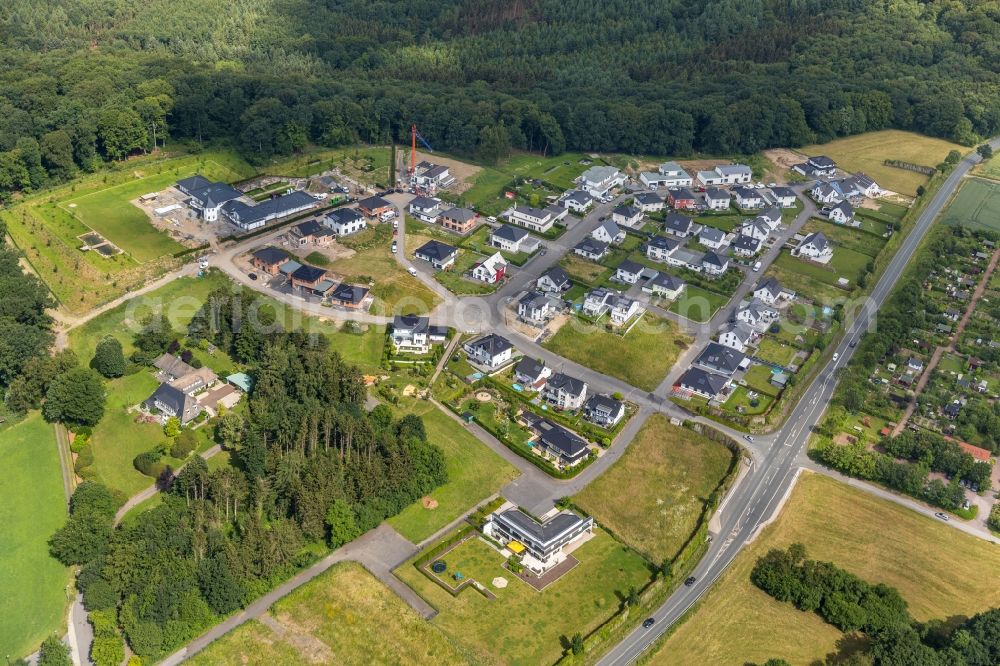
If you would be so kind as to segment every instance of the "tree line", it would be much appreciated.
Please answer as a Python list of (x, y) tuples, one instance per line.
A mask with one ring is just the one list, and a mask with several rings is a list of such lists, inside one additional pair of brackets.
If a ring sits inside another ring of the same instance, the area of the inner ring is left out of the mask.
[[(1000, 662), (1000, 609), (993, 609), (976, 615), (955, 626), (943, 619), (918, 624), (909, 614), (906, 602), (894, 588), (881, 584), (872, 584), (828, 562), (809, 560), (804, 545), (792, 544), (785, 550), (773, 549), (758, 559), (751, 573), (751, 582), (776, 600), (793, 604), (797, 609), (818, 614), (823, 620), (844, 632), (863, 632), (869, 641), (863, 650), (847, 658), (825, 662), (860, 666), (993, 666)], [(768, 663), (779, 664), (780, 659)]]
[(516, 148), (556, 155), (566, 149), (682, 156), (694, 153), (749, 153), (772, 146), (795, 146), (888, 127), (909, 129), (970, 144), (1000, 128), (1000, 76), (992, 64), (1000, 60), (1000, 23), (983, 3), (908, 0), (889, 6), (852, 0), (664, 1), (618, 0), (595, 5), (581, 0), (522, 0), (518, 2), (447, 0), (400, 3), (283, 1), (279, 8), (263, 0), (236, 0), (220, 12), (214, 0), (186, 0), (138, 5), (122, 0), (76, 0), (54, 8), (44, 0), (12, 0), (0, 8), (0, 48), (8, 65), (0, 76), (0, 193), (32, 190), (172, 139), (233, 142), (253, 161), (291, 153), (310, 142), (331, 146), (357, 142), (405, 141), (413, 121), (436, 148), (492, 162)]
[[(421, 418), (413, 415), (398, 416), (384, 405), (366, 413), (364, 388), (358, 370), (344, 362), (325, 336), (285, 330), (278, 324), (250, 339), (248, 313), (254, 301), (243, 289), (214, 291), (187, 331), (190, 338), (207, 338), (249, 364), (253, 385), (247, 409), (228, 412), (214, 424), (216, 441), (232, 452), (232, 464), (213, 470), (197, 454), (177, 473), (164, 474), (164, 503), (113, 528), (114, 514), (125, 499), (90, 480), (75, 491), (68, 523), (50, 539), (50, 552), (64, 563), (82, 566), (78, 580), (86, 608), (104, 627), (104, 640), (91, 656), (99, 664), (118, 664), (124, 639), (134, 653), (152, 660), (172, 651), (311, 563), (327, 548), (340, 546), (379, 524), (447, 480), (443, 452), (429, 440)], [(157, 337), (150, 319), (136, 338), (150, 351), (152, 342), (171, 339), (172, 333)]]

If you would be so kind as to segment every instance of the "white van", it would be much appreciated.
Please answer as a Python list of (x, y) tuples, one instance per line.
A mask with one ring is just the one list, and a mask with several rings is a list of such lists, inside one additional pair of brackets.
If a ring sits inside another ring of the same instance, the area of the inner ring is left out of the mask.
[(761, 261), (757, 261), (753, 266), (752, 270), (754, 271), (752, 272), (758, 272), (760, 271), (762, 267), (762, 263)]
[(413, 267), (412, 266), (408, 268), (408, 272), (411, 276), (416, 277), (417, 275), (417, 270)]

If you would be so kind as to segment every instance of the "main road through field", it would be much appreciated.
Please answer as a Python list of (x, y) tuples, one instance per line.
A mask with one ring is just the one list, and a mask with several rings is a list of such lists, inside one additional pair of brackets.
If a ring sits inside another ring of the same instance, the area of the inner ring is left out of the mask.
[[(861, 313), (848, 327), (836, 351), (837, 359), (823, 367), (791, 413), (784, 426), (774, 433), (769, 450), (755, 460), (751, 471), (727, 500), (722, 510), (721, 522), (722, 530), (692, 574), (696, 579), (694, 585), (679, 587), (652, 616), (656, 623), (649, 629), (638, 627), (629, 634), (598, 663), (607, 666), (619, 666), (632, 662), (703, 596), (740, 551), (775, 513), (797, 477), (811, 427), (822, 417), (836, 386), (835, 372), (847, 364), (854, 350), (849, 344), (867, 330), (929, 229), (968, 171), (981, 160), (974, 152), (957, 165), (920, 216), (873, 290)], [(993, 140), (991, 146), (1000, 147), (1000, 140)]]

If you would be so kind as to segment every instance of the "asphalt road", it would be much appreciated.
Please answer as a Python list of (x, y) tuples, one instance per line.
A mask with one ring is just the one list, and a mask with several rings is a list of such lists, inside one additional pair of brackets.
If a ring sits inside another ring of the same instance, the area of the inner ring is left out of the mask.
[[(874, 332), (875, 314), (883, 304), (929, 229), (971, 167), (981, 160), (974, 152), (956, 167), (920, 216), (874, 288), (859, 316), (851, 322), (835, 351), (839, 359), (827, 363), (793, 409), (784, 426), (774, 433), (770, 449), (755, 461), (751, 471), (727, 499), (721, 514), (722, 531), (713, 540), (707, 553), (691, 574), (697, 578), (693, 585), (679, 587), (652, 616), (657, 622), (649, 629), (638, 627), (630, 633), (598, 663), (607, 666), (618, 666), (632, 662), (703, 596), (740, 551), (775, 513), (796, 479), (811, 429), (823, 415), (836, 387), (835, 372), (847, 364), (854, 350), (849, 344), (870, 328)], [(998, 147), (1000, 140), (994, 140), (991, 145)]]

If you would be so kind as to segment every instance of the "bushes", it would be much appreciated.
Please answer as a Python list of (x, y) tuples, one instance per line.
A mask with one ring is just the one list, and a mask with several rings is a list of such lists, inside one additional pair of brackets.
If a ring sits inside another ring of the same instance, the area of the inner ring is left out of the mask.
[(197, 448), (197, 436), (192, 430), (184, 430), (176, 438), (173, 443), (170, 450), (170, 455), (175, 458), (184, 459)]
[(110, 539), (115, 513), (122, 503), (119, 497), (109, 489), (92, 481), (85, 481), (75, 491), (70, 504), (70, 515), (67, 523), (50, 538), (49, 545), (51, 554), (65, 565), (84, 564), (93, 560), (103, 554)]
[(162, 471), (162, 467), (159, 462), (163, 455), (157, 450), (153, 450), (139, 454), (134, 458), (133, 463), (136, 470), (145, 475), (150, 477), (157, 478)]

